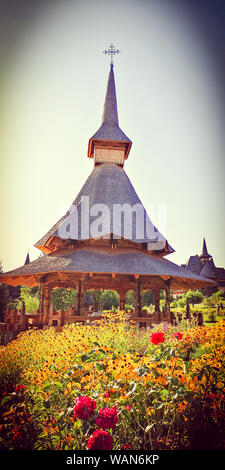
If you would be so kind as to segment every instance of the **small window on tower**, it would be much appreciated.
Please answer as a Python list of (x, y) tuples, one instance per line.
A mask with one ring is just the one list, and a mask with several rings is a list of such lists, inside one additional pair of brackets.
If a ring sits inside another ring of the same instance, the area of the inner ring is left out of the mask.
[(124, 149), (119, 149), (99, 148), (95, 148), (94, 154), (94, 158), (96, 163), (110, 163), (123, 164), (124, 162)]

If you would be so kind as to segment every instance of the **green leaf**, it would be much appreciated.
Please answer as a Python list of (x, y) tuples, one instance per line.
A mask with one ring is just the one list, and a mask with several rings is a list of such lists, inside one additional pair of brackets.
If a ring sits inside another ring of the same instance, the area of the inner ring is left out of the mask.
[(89, 358), (89, 354), (88, 356), (85, 352), (81, 357), (81, 361), (84, 362), (86, 362)]
[(169, 394), (169, 391), (165, 389), (164, 389), (162, 390), (161, 391), (162, 399), (166, 400)]
[(154, 422), (152, 423), (145, 428), (145, 433), (147, 433), (154, 427), (156, 423)]
[(106, 371), (106, 367), (103, 363), (97, 362), (96, 363), (96, 369), (99, 371), (104, 371), (105, 372)]
[(3, 406), (11, 400), (12, 398), (12, 397), (8, 395), (4, 397), (1, 402), (1, 406)]
[(154, 405), (155, 408), (157, 409), (161, 409), (164, 405), (164, 404), (160, 402), (156, 402)]
[(133, 386), (132, 387), (128, 393), (127, 392), (126, 397), (130, 396), (131, 394), (135, 392), (137, 385), (137, 384), (135, 381), (134, 383), (132, 382), (129, 384)]
[(51, 386), (51, 385), (50, 381), (46, 381), (42, 388), (42, 390), (45, 390)]
[(48, 409), (50, 408), (50, 404), (49, 399), (47, 399), (43, 401), (43, 406), (47, 409)]
[(169, 352), (170, 357), (171, 356), (175, 356), (175, 351), (172, 347)]
[(100, 348), (98, 351), (105, 355), (106, 355), (106, 351), (104, 351), (104, 350)]
[(59, 382), (55, 382), (54, 385), (58, 388), (62, 389), (63, 387), (63, 385)]

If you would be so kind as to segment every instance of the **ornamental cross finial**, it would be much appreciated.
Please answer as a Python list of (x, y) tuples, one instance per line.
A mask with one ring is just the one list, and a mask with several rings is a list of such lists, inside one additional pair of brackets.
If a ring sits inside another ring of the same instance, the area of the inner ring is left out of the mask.
[(112, 42), (111, 44), (108, 49), (109, 50), (105, 50), (102, 52), (106, 55), (107, 54), (111, 56), (111, 62), (110, 64), (112, 68), (114, 66), (113, 61), (113, 56), (120, 53), (121, 51), (115, 48), (115, 47)]

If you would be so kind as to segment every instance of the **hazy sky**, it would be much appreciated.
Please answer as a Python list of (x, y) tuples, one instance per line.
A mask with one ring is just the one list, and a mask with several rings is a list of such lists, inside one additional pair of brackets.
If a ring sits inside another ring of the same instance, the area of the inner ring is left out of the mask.
[[(218, 266), (225, 266), (224, 178), (225, 174), (224, 156), (225, 140), (224, 136), (225, 24), (224, 2), (215, 1), (131, 0), (109, 0), (14, 1), (6, 0), (0, 4), (1, 56), (1, 124), (0, 128), (1, 220), (0, 256), (5, 271), (22, 266), (29, 248), (31, 261), (38, 257), (40, 251), (32, 247), (68, 209), (93, 168), (93, 161), (87, 158), (88, 139), (100, 127), (110, 60), (101, 53), (112, 41), (122, 52), (115, 60), (115, 74), (120, 127), (134, 143), (124, 168), (144, 205), (151, 208), (150, 217), (176, 251), (169, 259), (179, 264), (186, 262), (191, 254), (200, 254), (204, 234), (209, 250)], [(160, 215), (162, 206), (166, 215), (166, 221)]]

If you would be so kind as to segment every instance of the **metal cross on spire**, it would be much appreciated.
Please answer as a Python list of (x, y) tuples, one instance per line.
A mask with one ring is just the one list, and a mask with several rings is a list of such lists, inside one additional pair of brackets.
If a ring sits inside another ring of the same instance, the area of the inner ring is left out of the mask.
[(115, 47), (112, 42), (111, 44), (108, 49), (109, 50), (105, 50), (102, 52), (106, 55), (107, 54), (111, 56), (111, 62), (110, 64), (111, 68), (114, 66), (113, 61), (113, 56), (120, 53), (121, 51), (115, 48)]

